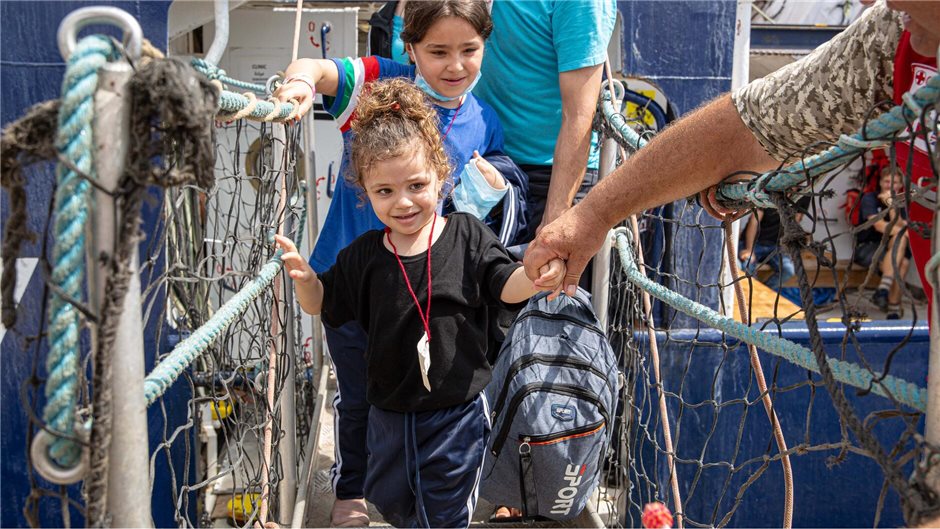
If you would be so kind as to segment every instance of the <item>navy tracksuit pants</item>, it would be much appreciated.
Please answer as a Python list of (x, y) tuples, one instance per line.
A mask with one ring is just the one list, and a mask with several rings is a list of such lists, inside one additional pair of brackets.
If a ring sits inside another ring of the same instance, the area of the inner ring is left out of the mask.
[(369, 462), (365, 485), (365, 498), (375, 505), (389, 523), (397, 527), (468, 527), (476, 505), (484, 457), (491, 428), (488, 408), (484, 395), (480, 394), (470, 402), (439, 410), (403, 413), (372, 408), (369, 415), (368, 436)]
[(324, 326), (339, 389), (334, 398), (335, 462), (330, 474), (335, 496), (340, 499), (366, 498), (376, 506), (388, 522), (398, 527), (468, 527), (476, 504), (485, 448), (490, 434), (489, 409), (482, 394), (470, 402), (446, 409), (414, 413), (398, 413), (369, 407), (366, 397), (366, 365), (365, 354), (368, 336), (358, 323), (351, 322), (338, 328)]
[(338, 499), (350, 499), (363, 498), (367, 462), (366, 433), (370, 405), (366, 398), (366, 365), (365, 354), (368, 338), (366, 333), (357, 322), (353, 321), (338, 328), (323, 325), (336, 376), (338, 389), (333, 400), (334, 418), (335, 461), (330, 475), (334, 493)]

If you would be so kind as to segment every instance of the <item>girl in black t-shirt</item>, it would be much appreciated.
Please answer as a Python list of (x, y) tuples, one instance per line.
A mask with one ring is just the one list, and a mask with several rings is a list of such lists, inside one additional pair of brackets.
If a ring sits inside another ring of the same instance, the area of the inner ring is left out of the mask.
[(455, 213), (445, 218), (437, 214), (445, 181), (451, 173), (433, 110), (427, 104), (423, 94), (410, 83), (398, 79), (374, 83), (359, 103), (351, 148), (351, 179), (362, 191), (386, 229), (367, 232), (339, 253), (335, 266), (317, 276), (289, 239), (277, 237), (285, 267), (293, 281), (297, 297), (305, 312), (322, 315), (324, 322), (335, 327), (355, 319), (367, 332), (367, 396), (371, 406), (367, 441), (369, 453), (364, 496), (395, 526), (468, 527), (475, 505), (483, 458), (490, 429), (488, 407), (481, 392), (491, 378), (486, 352), (494, 304), (520, 304), (540, 290), (560, 291), (566, 265), (558, 258), (542, 268), (540, 277), (534, 284), (484, 224), (469, 214)]

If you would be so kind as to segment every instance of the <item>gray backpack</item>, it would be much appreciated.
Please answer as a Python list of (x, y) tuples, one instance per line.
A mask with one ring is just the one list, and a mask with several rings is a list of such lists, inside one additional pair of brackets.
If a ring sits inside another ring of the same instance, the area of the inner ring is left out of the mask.
[(541, 516), (556, 520), (575, 518), (585, 506), (596, 486), (606, 453), (617, 401), (617, 368), (615, 355), (591, 307), (588, 294), (580, 289), (575, 299), (563, 295), (549, 302), (544, 293), (534, 297), (519, 314), (509, 331), (493, 370), (493, 377), (485, 392), (491, 413), (492, 429), (482, 476), (481, 495), (493, 503), (520, 508), (527, 519)]

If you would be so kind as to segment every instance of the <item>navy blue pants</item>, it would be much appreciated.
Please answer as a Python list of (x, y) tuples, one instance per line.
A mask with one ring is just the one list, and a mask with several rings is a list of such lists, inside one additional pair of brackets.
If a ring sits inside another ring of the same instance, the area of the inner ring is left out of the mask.
[(369, 415), (368, 437), (369, 463), (365, 486), (366, 499), (376, 506), (387, 522), (397, 527), (468, 527), (476, 505), (486, 446), (491, 428), (486, 398), (482, 394), (469, 402), (448, 408), (424, 412), (402, 413), (372, 408)]
[(334, 493), (338, 499), (350, 499), (363, 498), (367, 462), (366, 433), (370, 406), (366, 398), (366, 365), (365, 354), (368, 338), (366, 333), (357, 322), (352, 321), (337, 329), (324, 325), (326, 337), (337, 380), (338, 389), (333, 401), (334, 419), (335, 462), (330, 475)]

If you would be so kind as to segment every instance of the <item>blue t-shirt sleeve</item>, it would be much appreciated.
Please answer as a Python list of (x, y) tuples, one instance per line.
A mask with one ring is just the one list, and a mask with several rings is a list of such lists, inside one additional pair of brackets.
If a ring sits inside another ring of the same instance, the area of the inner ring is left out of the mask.
[(557, 55), (559, 73), (595, 65), (602, 64), (607, 56), (607, 48), (616, 22), (616, 0), (594, 0), (586, 1), (554, 0), (551, 19), (553, 45)]
[(484, 150), (480, 151), (481, 156), (504, 152), (504, 130), (496, 112), (485, 102), (477, 98), (477, 100), (480, 104), (481, 108), (481, 115), (486, 128), (486, 134), (484, 146)]

